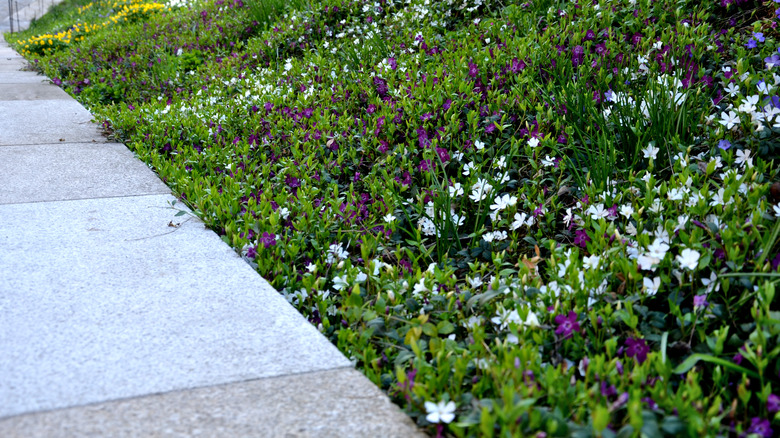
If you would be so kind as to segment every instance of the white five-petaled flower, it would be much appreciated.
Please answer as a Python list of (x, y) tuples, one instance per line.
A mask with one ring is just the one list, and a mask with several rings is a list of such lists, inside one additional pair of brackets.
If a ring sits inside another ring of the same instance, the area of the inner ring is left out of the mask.
[(724, 111), (721, 115), (721, 119), (719, 123), (726, 127), (729, 131), (736, 125), (740, 123), (739, 115), (733, 111), (729, 111), (728, 113)]
[(528, 145), (532, 148), (536, 148), (539, 145), (540, 141), (535, 137), (531, 137), (528, 141)]
[(736, 155), (735, 163), (739, 165), (744, 167), (746, 164), (749, 169), (753, 165), (751, 156), (751, 151), (746, 149), (741, 150), (737, 150)]
[(396, 219), (396, 217), (391, 213), (384, 216), (383, 219), (384, 222), (391, 223), (395, 221)]
[(656, 277), (652, 279), (649, 277), (643, 277), (643, 286), (648, 296), (656, 295), (661, 285), (660, 281), (660, 277)]
[(680, 263), (681, 267), (691, 270), (695, 270), (698, 264), (701, 255), (698, 251), (686, 248), (680, 253), (682, 254), (677, 255), (676, 260)]
[(490, 209), (499, 211), (503, 210), (508, 207), (517, 204), (517, 197), (506, 194), (503, 195), (499, 196), (494, 199), (494, 204), (490, 205)]
[(780, 204), (775, 204), (777, 205), (773, 205), (773, 210), (776, 217), (780, 218)]
[(583, 267), (588, 270), (596, 269), (598, 266), (600, 261), (600, 257), (596, 255), (591, 255), (591, 256), (583, 258)]
[(462, 172), (464, 176), (468, 176), (469, 175), (471, 171), (475, 169), (475, 166), (473, 161), (466, 163), (463, 167), (463, 168)]
[(647, 147), (642, 150), (643, 154), (644, 154), (644, 158), (649, 158), (653, 160), (655, 160), (660, 149), (656, 147), (655, 147), (654, 143), (651, 142)]
[(729, 83), (729, 85), (723, 90), (728, 93), (730, 97), (734, 97), (739, 93), (740, 89), (740, 88), (733, 83)]
[(483, 150), (485, 146), (485, 145), (483, 142), (479, 140), (475, 140), (474, 144), (476, 149), (479, 150)]
[(456, 404), (452, 401), (446, 402), (443, 400), (437, 403), (426, 401), (424, 405), (427, 413), (426, 420), (431, 423), (449, 423), (453, 421), (455, 417)]

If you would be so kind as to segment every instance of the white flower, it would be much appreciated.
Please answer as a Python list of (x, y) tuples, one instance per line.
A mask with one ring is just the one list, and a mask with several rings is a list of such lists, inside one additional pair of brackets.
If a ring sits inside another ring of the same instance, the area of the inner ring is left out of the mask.
[(524, 225), (532, 226), (534, 222), (534, 217), (530, 216), (523, 212), (519, 212), (514, 214), (514, 221), (509, 228), (513, 231), (519, 228)]
[(485, 179), (479, 178), (476, 183), (472, 187), (472, 192), (470, 196), (469, 196), (474, 202), (478, 202), (485, 199), (490, 192), (491, 192), (493, 188)]
[(452, 197), (460, 196), (464, 194), (464, 191), (461, 185), (461, 184), (456, 182), (448, 188), (449, 190), (449, 196)]
[(555, 165), (554, 158), (551, 158), (549, 155), (546, 155), (546, 156), (541, 162), (543, 166), (548, 167)]
[(446, 403), (443, 400), (437, 403), (426, 401), (424, 405), (427, 413), (426, 420), (431, 423), (449, 423), (453, 421), (455, 417), (456, 406), (454, 402), (450, 401)]
[(643, 154), (644, 154), (644, 158), (649, 158), (653, 160), (655, 160), (660, 149), (656, 147), (655, 146), (653, 142), (651, 142), (647, 147), (642, 150)]
[(634, 212), (634, 211), (633, 207), (629, 204), (625, 205), (621, 205), (619, 212), (623, 217), (629, 218)]
[(422, 233), (429, 236), (435, 235), (439, 236), (435, 225), (429, 218), (425, 217), (421, 217), (418, 223)]
[(529, 310), (527, 315), (525, 321), (523, 321), (523, 325), (529, 327), (539, 327), (540, 325), (539, 321), (537, 316), (533, 311)]
[(475, 166), (473, 161), (470, 162), (464, 165), (462, 172), (464, 176), (468, 176), (469, 175), (471, 171), (475, 169)]
[(481, 278), (477, 276), (478, 277), (472, 278), (468, 277), (466, 278), (473, 289), (477, 288), (483, 284)]
[(730, 97), (734, 97), (739, 93), (740, 89), (740, 88), (733, 83), (731, 83), (723, 90), (728, 93)]
[(360, 283), (365, 282), (367, 278), (367, 274), (363, 273), (364, 272), (359, 272), (356, 277), (355, 281), (358, 283)]
[(476, 149), (479, 150), (483, 150), (485, 146), (485, 145), (483, 142), (479, 140), (475, 140), (474, 144)]
[(697, 266), (701, 255), (698, 251), (685, 248), (676, 258), (682, 267), (690, 270), (694, 270)]
[(598, 267), (600, 261), (599, 257), (595, 255), (591, 255), (591, 256), (583, 258), (583, 266), (586, 270), (590, 270), (595, 269)]
[(313, 273), (316, 269), (317, 268), (316, 264), (310, 262), (305, 268), (308, 270), (306, 271)]
[(702, 283), (707, 289), (707, 294), (712, 292), (716, 292), (720, 289), (720, 285), (717, 280), (717, 276), (715, 272), (711, 272), (710, 277), (701, 279)]
[(347, 258), (350, 254), (345, 250), (344, 250), (341, 243), (336, 244), (332, 244), (329, 246), (328, 253), (326, 259), (327, 263), (331, 264), (338, 260), (343, 260)]
[(760, 93), (764, 94), (768, 94), (772, 91), (773, 87), (762, 80), (757, 84), (757, 88)]
[(664, 259), (667, 252), (669, 251), (670, 247), (663, 238), (656, 238), (652, 244), (647, 247), (648, 254), (652, 257), (662, 260)]
[(418, 297), (424, 292), (428, 291), (429, 290), (426, 286), (424, 282), (424, 278), (420, 278), (419, 282), (414, 285), (413, 292), (413, 296)]
[(383, 217), (383, 221), (389, 223), (391, 223), (395, 221), (396, 219), (396, 217), (392, 214), (388, 214)]
[(490, 204), (490, 209), (499, 211), (503, 210), (509, 206), (515, 205), (517, 202), (517, 198), (508, 194), (504, 194), (504, 195), (496, 197), (494, 200), (494, 204)]
[(333, 285), (334, 289), (339, 290), (341, 290), (350, 285), (347, 281), (347, 276), (345, 275), (343, 276), (334, 276), (333, 281)]
[(721, 115), (721, 119), (719, 123), (726, 127), (729, 131), (736, 125), (740, 123), (739, 117), (734, 111), (730, 111), (727, 113), (724, 111)]
[(588, 208), (587, 212), (591, 217), (595, 221), (601, 218), (606, 218), (609, 214), (608, 210), (604, 208), (604, 204), (600, 203), (598, 204), (592, 205)]
[(648, 277), (643, 277), (643, 286), (648, 296), (656, 295), (660, 287), (660, 277), (656, 277), (652, 279)]
[(667, 196), (669, 200), (682, 200), (684, 196), (685, 190), (682, 188), (676, 188), (676, 187), (671, 189), (667, 192)]
[(751, 155), (751, 151), (746, 149), (741, 150), (737, 150), (736, 155), (735, 163), (743, 167), (746, 165), (749, 168), (753, 166)]
[(780, 204), (775, 204), (777, 205), (773, 205), (773, 210), (776, 217), (780, 218)]
[(536, 148), (539, 145), (540, 141), (535, 137), (531, 137), (528, 141), (528, 145), (532, 148)]

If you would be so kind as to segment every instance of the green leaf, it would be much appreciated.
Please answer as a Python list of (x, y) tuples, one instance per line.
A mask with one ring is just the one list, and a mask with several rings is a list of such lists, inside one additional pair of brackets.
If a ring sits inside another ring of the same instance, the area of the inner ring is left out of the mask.
[(690, 356), (676, 367), (673, 372), (677, 374), (685, 373), (695, 366), (699, 361), (703, 361), (719, 365), (736, 372), (742, 373), (754, 378), (760, 378), (757, 373), (746, 368), (738, 365), (728, 360), (705, 354), (697, 353)]

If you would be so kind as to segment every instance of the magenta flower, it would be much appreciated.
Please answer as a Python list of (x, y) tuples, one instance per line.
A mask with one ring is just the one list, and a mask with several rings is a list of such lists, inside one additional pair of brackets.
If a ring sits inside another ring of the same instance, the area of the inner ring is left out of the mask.
[(264, 232), (261, 238), (260, 237), (260, 242), (263, 244), (266, 249), (277, 244), (275, 234), (272, 233)]
[(579, 333), (581, 329), (579, 324), (577, 321), (577, 314), (571, 310), (568, 315), (565, 316), (562, 314), (557, 315), (554, 320), (558, 327), (555, 332), (557, 334), (565, 339), (570, 338), (574, 332)]
[(626, 350), (625, 351), (626, 356), (635, 358), (641, 364), (647, 359), (647, 355), (650, 351), (649, 347), (644, 339), (628, 338), (625, 343)]
[(773, 413), (780, 411), (780, 397), (774, 394), (770, 394), (768, 397), (767, 402), (767, 408), (768, 412)]
[(756, 434), (763, 437), (768, 438), (772, 438), (773, 434), (769, 420), (758, 417), (751, 418), (751, 424), (747, 431), (748, 434)]

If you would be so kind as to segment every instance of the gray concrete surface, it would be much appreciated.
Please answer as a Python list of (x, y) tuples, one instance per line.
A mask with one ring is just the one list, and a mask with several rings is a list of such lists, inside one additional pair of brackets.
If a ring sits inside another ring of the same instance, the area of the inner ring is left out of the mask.
[[(106, 142), (97, 125), (91, 122), (93, 116), (75, 100), (6, 100), (0, 96), (0, 122), (2, 126), (0, 133), (0, 146), (15, 145), (47, 144), (63, 142), (77, 143), (98, 142)], [(34, 129), (30, 129), (30, 121), (34, 121)]]
[(0, 345), (3, 352), (0, 362), (0, 417), (200, 386), (350, 366), (349, 361), (233, 251), (199, 221), (175, 216), (177, 210), (169, 207), (171, 194), (56, 202), (0, 205), (0, 291)]
[[(126, 196), (128, 192), (138, 195), (170, 193), (170, 189), (122, 144), (79, 143), (73, 144), (33, 145), (0, 147), (0, 204), (80, 199), (100, 197)], [(0, 97), (3, 90), (0, 86)]]
[(42, 17), (51, 6), (61, 2), (61, 0), (10, 0), (0, 0), (0, 33), (23, 30), (27, 28), (31, 24), (32, 20)]
[(41, 83), (39, 84), (31, 84), (25, 87), (19, 87), (18, 84), (0, 84), (0, 95), (6, 101), (31, 100), (45, 100), (72, 99), (69, 95), (60, 88), (56, 86), (48, 84)]
[[(46, 79), (28, 71), (0, 71), (0, 386), (0, 437), (138, 436), (267, 436), (316, 437), (417, 436), (420, 430), (367, 379), (351, 367), (351, 363), (225, 243), (198, 220), (170, 206), (175, 199), (159, 178), (122, 145), (105, 142), (89, 113), (75, 101), (41, 85)], [(0, 64), (9, 65), (7, 46), (0, 39)]]
[[(107, 430), (119, 432), (112, 437), (190, 437), (194, 436), (241, 437), (337, 438), (348, 437), (423, 437), (407, 416), (396, 410), (384, 394), (375, 387), (365, 384), (365, 378), (352, 368), (340, 369), (271, 378), (153, 395), (0, 420), (0, 436), (25, 438), (48, 437), (55, 430), (57, 437), (105, 436)], [(334, 400), (332, 394), (345, 395)]]

